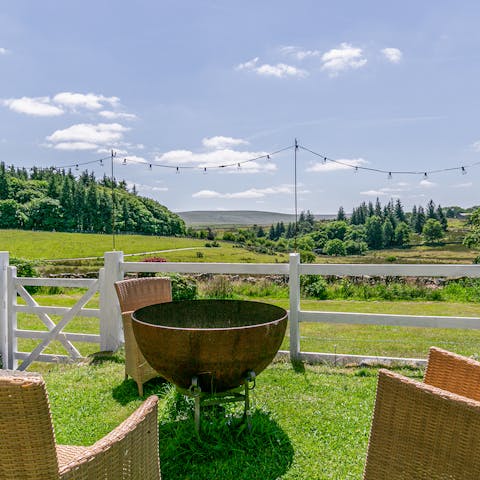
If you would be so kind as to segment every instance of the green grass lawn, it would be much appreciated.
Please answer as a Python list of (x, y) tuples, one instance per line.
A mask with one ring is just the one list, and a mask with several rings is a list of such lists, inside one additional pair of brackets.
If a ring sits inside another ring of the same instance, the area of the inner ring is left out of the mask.
[[(228, 408), (225, 415), (203, 417), (201, 440), (195, 437), (191, 405), (170, 386), (156, 379), (146, 383), (146, 394), (156, 394), (160, 397), (159, 423), (162, 480), (209, 480), (213, 479), (232, 480), (272, 480), (361, 479), (364, 464), (376, 385), (376, 369), (343, 369), (320, 366), (297, 365), (295, 369), (288, 363), (276, 362), (259, 375), (254, 393), (253, 428), (250, 433), (239, 422), (240, 406)], [(81, 366), (54, 366), (44, 373), (49, 393), (57, 441), (64, 444), (88, 445), (100, 438), (128, 416), (140, 403), (134, 381), (123, 381), (123, 365), (121, 356), (97, 357)], [(421, 377), (421, 371), (404, 371), (407, 375)]]

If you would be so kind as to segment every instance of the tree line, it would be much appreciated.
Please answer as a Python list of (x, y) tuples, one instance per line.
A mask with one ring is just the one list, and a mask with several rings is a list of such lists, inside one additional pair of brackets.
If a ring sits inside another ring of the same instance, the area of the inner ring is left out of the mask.
[(0, 228), (101, 233), (112, 233), (114, 224), (116, 232), (158, 235), (185, 235), (185, 223), (181, 218), (156, 201), (138, 195), (134, 186), (130, 192), (125, 181), (118, 181), (105, 176), (97, 181), (93, 172), (84, 171), (76, 177), (71, 170), (57, 170), (53, 168), (42, 169), (34, 167), (29, 170), (12, 166), (8, 167), (2, 162), (0, 166)]

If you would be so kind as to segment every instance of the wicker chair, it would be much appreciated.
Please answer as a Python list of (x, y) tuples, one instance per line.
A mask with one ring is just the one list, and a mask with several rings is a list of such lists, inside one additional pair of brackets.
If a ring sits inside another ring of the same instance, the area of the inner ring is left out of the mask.
[(125, 379), (129, 376), (137, 383), (139, 395), (143, 397), (143, 384), (149, 380), (160, 375), (148, 363), (141, 352), (134, 336), (131, 317), (132, 312), (139, 308), (150, 305), (159, 303), (168, 302), (172, 300), (170, 279), (166, 278), (152, 277), (148, 278), (132, 279), (120, 281), (115, 283), (115, 287), (119, 301), (122, 315), (123, 326), (125, 342)]
[(431, 347), (429, 353), (427, 367), (424, 379), (425, 383), (475, 400), (480, 401), (480, 362), (436, 347)]
[(60, 445), (56, 444), (45, 383), (40, 375), (27, 372), (0, 370), (0, 479), (5, 480), (113, 480), (128, 479), (157, 480), (161, 479), (159, 461), (157, 411), (157, 397), (151, 396), (126, 420), (105, 437), (89, 447)]
[(380, 370), (375, 407), (363, 480), (471, 480), (480, 478), (480, 402), (410, 379), (386, 370)]

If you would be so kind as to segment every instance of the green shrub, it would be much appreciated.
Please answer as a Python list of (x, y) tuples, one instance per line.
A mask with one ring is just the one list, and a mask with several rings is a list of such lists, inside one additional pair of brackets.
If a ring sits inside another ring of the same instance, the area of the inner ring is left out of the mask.
[(171, 281), (172, 291), (172, 300), (191, 300), (197, 298), (198, 288), (196, 281), (190, 277), (181, 275), (174, 273), (167, 274)]
[(312, 297), (318, 299), (328, 299), (328, 287), (327, 283), (323, 277), (319, 275), (302, 275), (300, 279), (301, 289), (302, 294), (308, 297)]

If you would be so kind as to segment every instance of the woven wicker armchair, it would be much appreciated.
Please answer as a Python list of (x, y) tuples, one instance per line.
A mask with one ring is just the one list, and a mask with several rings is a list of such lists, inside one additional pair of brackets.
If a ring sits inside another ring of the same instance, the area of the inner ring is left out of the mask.
[(480, 402), (410, 379), (386, 370), (380, 370), (375, 407), (363, 480), (471, 480), (480, 478)]
[(125, 341), (125, 379), (129, 376), (137, 383), (139, 395), (143, 397), (143, 384), (149, 380), (160, 375), (150, 365), (146, 360), (140, 350), (134, 336), (131, 317), (132, 312), (139, 308), (154, 304), (168, 302), (172, 300), (170, 279), (166, 278), (152, 277), (150, 278), (144, 278), (124, 280), (115, 283), (115, 287), (119, 301), (122, 315), (123, 328)]
[(436, 347), (431, 347), (429, 353), (428, 361), (425, 375), (424, 382), (437, 387), (475, 400), (480, 401), (480, 362)]
[(60, 445), (56, 444), (45, 383), (40, 375), (27, 372), (19, 372), (0, 370), (0, 479), (5, 480), (139, 480), (160, 480), (158, 439), (157, 406), (158, 399), (154, 396), (148, 398), (131, 416), (105, 437), (89, 447)]

